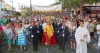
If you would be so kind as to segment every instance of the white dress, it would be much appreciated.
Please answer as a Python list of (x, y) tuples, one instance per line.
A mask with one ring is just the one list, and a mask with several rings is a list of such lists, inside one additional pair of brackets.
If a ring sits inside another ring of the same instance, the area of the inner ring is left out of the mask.
[[(90, 41), (90, 34), (87, 28), (85, 27), (80, 27), (80, 26), (76, 29), (75, 36), (76, 42), (77, 44), (76, 49), (76, 53), (87, 53), (87, 43), (91, 42)], [(84, 34), (88, 35), (87, 36), (87, 37), (84, 38)], [(80, 41), (81, 38), (82, 40), (83, 38), (84, 42)]]

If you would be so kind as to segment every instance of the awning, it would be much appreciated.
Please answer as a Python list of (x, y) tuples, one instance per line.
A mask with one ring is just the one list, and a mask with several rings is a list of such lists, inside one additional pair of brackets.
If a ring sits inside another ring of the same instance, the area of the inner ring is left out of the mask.
[(85, 4), (82, 6), (100, 6), (100, 2), (96, 4), (95, 3), (91, 4)]
[(62, 10), (62, 5), (60, 4), (58, 5), (46, 6), (35, 6), (37, 5), (32, 6), (32, 11), (35, 12), (61, 12)]

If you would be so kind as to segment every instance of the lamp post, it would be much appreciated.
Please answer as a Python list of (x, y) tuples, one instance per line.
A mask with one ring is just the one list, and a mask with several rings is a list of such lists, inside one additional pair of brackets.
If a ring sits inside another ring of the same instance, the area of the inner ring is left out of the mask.
[(30, 1), (30, 16), (32, 19), (32, 7), (31, 0)]
[(13, 14), (13, 0), (9, 2), (12, 2), (12, 16)]

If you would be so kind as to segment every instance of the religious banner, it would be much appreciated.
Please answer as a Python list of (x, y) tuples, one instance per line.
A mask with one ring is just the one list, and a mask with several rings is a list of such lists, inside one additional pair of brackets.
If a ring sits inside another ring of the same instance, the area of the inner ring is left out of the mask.
[(18, 36), (18, 45), (26, 45), (26, 34), (22, 33), (21, 32)]

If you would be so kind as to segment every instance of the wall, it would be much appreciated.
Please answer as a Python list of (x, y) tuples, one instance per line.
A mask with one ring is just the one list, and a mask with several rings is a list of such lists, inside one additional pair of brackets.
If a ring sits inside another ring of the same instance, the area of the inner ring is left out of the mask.
[(4, 2), (2, 2), (0, 1), (0, 19), (4, 14), (4, 13), (1, 9), (4, 8)]

